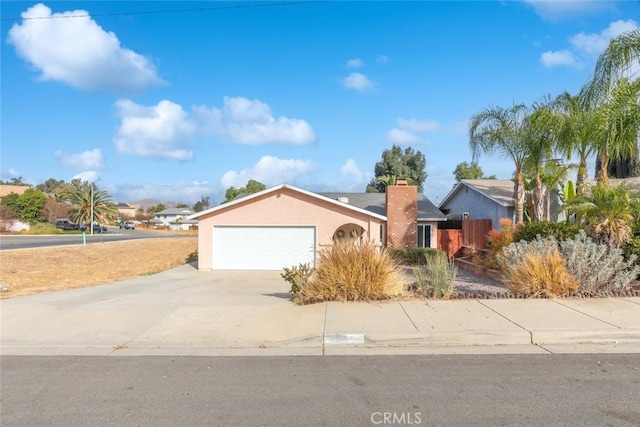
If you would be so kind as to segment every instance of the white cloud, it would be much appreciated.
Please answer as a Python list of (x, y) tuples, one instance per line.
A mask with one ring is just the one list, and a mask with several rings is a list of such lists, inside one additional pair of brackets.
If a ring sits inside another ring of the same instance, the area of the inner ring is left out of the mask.
[(394, 128), (387, 133), (387, 140), (393, 143), (402, 145), (407, 144), (413, 144), (420, 143), (421, 139), (416, 135), (408, 131), (400, 129)]
[(559, 66), (580, 66), (593, 63), (598, 57), (607, 47), (611, 39), (616, 37), (625, 32), (635, 30), (639, 28), (636, 22), (632, 20), (619, 20), (610, 23), (608, 27), (603, 30), (599, 33), (587, 33), (581, 32), (569, 38), (570, 48), (556, 51), (548, 51), (543, 53), (540, 60), (542, 64), (548, 67)]
[(548, 67), (561, 66), (571, 66), (576, 65), (576, 60), (574, 56), (570, 51), (566, 50), (560, 51), (548, 51), (543, 53), (540, 60), (541, 60), (542, 64)]
[(243, 97), (224, 97), (222, 108), (199, 106), (194, 108), (194, 112), (201, 124), (203, 131), (217, 136), (226, 141), (252, 145), (271, 143), (290, 145), (298, 145), (312, 143), (316, 140), (315, 134), (312, 128), (305, 120), (285, 117), (273, 117), (270, 106), (256, 99), (251, 100)]
[(75, 154), (64, 154), (62, 151), (58, 150), (54, 153), (55, 156), (63, 167), (67, 167), (79, 169), (95, 169), (99, 170), (104, 168), (104, 158), (100, 148), (95, 148), (97, 149), (89, 150)]
[[(14, 46), (18, 55), (40, 72), (40, 79), (61, 82), (81, 90), (109, 90), (129, 92), (138, 91), (148, 86), (162, 84), (162, 80), (158, 77), (154, 66), (149, 59), (129, 49), (122, 47), (116, 35), (103, 29), (83, 10), (77, 10), (53, 14), (50, 8), (41, 3), (33, 6), (22, 13), (23, 23), (13, 25), (8, 34), (8, 42)], [(78, 15), (88, 15), (67, 19), (63, 18)]]
[(342, 82), (345, 87), (349, 89), (353, 89), (362, 92), (367, 92), (371, 91), (375, 89), (375, 83), (371, 80), (365, 75), (357, 72), (353, 72), (347, 77)]
[(271, 156), (263, 156), (253, 167), (239, 171), (229, 171), (224, 174), (220, 181), (223, 188), (236, 187), (242, 187), (251, 179), (264, 183), (267, 187), (283, 183), (294, 183), (298, 177), (313, 170), (315, 166), (312, 162), (298, 159), (282, 159)]
[(90, 170), (88, 171), (84, 171), (73, 176), (72, 179), (79, 179), (83, 181), (90, 182), (96, 182), (98, 179), (99, 175), (97, 171)]
[(566, 18), (569, 19), (582, 15), (593, 14), (615, 9), (614, 3), (608, 1), (580, 0), (525, 0), (525, 2), (532, 6), (536, 13), (544, 19), (552, 21), (558, 21)]
[(389, 57), (386, 55), (378, 55), (376, 62), (379, 63), (383, 64), (388, 62), (389, 61)]
[(346, 66), (349, 68), (358, 68), (363, 66), (364, 65), (362, 60), (358, 58), (353, 58), (355, 59), (350, 59), (346, 62)]
[(362, 182), (368, 180), (367, 174), (361, 170), (357, 163), (354, 159), (348, 159), (345, 164), (341, 166), (340, 171), (343, 176), (352, 178), (357, 182)]
[(145, 199), (155, 199), (161, 201), (167, 201), (179, 203), (185, 203), (191, 205), (200, 199), (202, 195), (211, 197), (211, 205), (213, 206), (216, 202), (212, 196), (217, 193), (216, 189), (209, 183), (205, 181), (203, 182), (177, 182), (165, 184), (125, 184), (119, 185), (109, 190), (116, 200), (130, 203)]
[(598, 57), (602, 51), (606, 49), (611, 39), (615, 38), (623, 33), (638, 29), (638, 26), (634, 20), (619, 20), (610, 23), (608, 27), (598, 34), (594, 33), (588, 34), (582, 32), (570, 38), (570, 42), (576, 51), (592, 57)]
[(167, 100), (160, 101), (157, 105), (149, 107), (143, 106), (126, 99), (121, 99), (115, 104), (121, 119), (121, 124), (113, 140), (119, 152), (131, 154), (143, 157), (149, 157), (164, 158), (176, 160), (188, 160), (192, 158), (193, 153), (189, 146), (188, 138), (195, 132), (196, 128), (180, 105), (171, 102)]
[(424, 120), (398, 118), (396, 122), (396, 127), (390, 130), (387, 134), (387, 140), (393, 143), (403, 145), (410, 144), (425, 143), (419, 135), (422, 134), (434, 132), (442, 130), (442, 125), (436, 121), (430, 119)]

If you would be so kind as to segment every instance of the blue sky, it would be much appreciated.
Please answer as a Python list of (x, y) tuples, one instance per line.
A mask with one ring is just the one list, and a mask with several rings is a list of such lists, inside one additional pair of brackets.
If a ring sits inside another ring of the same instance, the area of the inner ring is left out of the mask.
[[(271, 186), (286, 182), (314, 191), (363, 191), (383, 150), (396, 144), (422, 151), (427, 159), (426, 195), (434, 202), (443, 198), (454, 184), (453, 170), (458, 163), (471, 160), (466, 126), (471, 115), (491, 105), (530, 104), (546, 94), (576, 93), (592, 73), (595, 60), (610, 38), (639, 26), (640, 1), (554, 2), (525, 1), (321, 2), (280, 5), (269, 2), (2, 2), (1, 93), (1, 179), (19, 176), (35, 186), (51, 177), (68, 181), (76, 177), (95, 181), (118, 201), (133, 202), (147, 197), (192, 204), (205, 194), (218, 204), (229, 186), (242, 186), (251, 178)], [(512, 163), (500, 158), (480, 157), (484, 172), (506, 179), (512, 176)]]

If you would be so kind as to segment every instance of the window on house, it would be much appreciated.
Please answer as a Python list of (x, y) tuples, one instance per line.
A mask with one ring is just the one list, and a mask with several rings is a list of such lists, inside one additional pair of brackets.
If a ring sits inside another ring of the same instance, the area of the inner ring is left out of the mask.
[(381, 245), (386, 246), (386, 224), (380, 224), (380, 241)]
[(417, 246), (420, 248), (429, 248), (431, 243), (431, 225), (425, 224), (421, 224), (417, 226)]

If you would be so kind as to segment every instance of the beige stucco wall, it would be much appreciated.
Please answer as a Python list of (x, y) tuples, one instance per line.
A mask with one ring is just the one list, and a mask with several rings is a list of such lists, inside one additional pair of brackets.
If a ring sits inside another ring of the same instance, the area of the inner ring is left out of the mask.
[(295, 225), (316, 226), (316, 252), (322, 247), (331, 245), (334, 232), (340, 227), (346, 224), (355, 224), (364, 228), (363, 239), (379, 244), (380, 228), (381, 220), (364, 213), (357, 212), (347, 207), (342, 207), (287, 188), (282, 189), (238, 203), (226, 209), (222, 209), (199, 218), (198, 239), (198, 269), (212, 269), (213, 229), (215, 225), (277, 225), (284, 226)]

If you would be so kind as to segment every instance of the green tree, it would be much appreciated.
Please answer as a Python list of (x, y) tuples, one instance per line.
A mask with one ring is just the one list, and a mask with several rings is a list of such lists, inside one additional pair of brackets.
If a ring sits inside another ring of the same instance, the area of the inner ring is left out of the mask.
[(19, 195), (15, 193), (11, 193), (6, 196), (2, 197), (0, 204), (5, 207), (8, 211), (13, 217), (18, 218), (19, 216), (19, 210), (18, 203)]
[(404, 149), (394, 144), (391, 149), (384, 150), (381, 156), (381, 160), (375, 164), (374, 171), (375, 178), (371, 180), (366, 189), (367, 192), (385, 192), (386, 186), (395, 184), (397, 178), (406, 178), (411, 185), (417, 185), (419, 193), (423, 191), (423, 187), (427, 177), (425, 170), (426, 166), (426, 160), (424, 154), (409, 147)]
[(262, 183), (258, 181), (253, 180), (249, 180), (246, 186), (239, 188), (231, 187), (226, 190), (225, 195), (225, 200), (221, 203), (226, 203), (231, 201), (235, 199), (238, 195), (243, 194), (251, 194), (259, 192), (265, 190), (266, 186)]
[(49, 178), (43, 184), (38, 184), (35, 188), (50, 196), (55, 194), (56, 189), (60, 188), (66, 182), (63, 180), (57, 180), (54, 178)]
[(199, 201), (194, 204), (193, 208), (194, 212), (200, 212), (209, 208), (210, 206), (210, 197), (206, 196), (203, 195)]
[(529, 153), (527, 142), (527, 125), (526, 121), (529, 115), (527, 107), (521, 103), (508, 108), (496, 107), (489, 107), (473, 115), (471, 119), (469, 131), (470, 145), (474, 160), (482, 153), (490, 155), (494, 153), (513, 161), (515, 169), (514, 190), (515, 216), (516, 224), (524, 223), (524, 182), (523, 167)]
[(188, 208), (190, 207), (186, 204), (182, 203), (178, 204), (174, 207), (179, 208)]
[(22, 195), (20, 195), (17, 201), (18, 214), (18, 218), (22, 221), (34, 224), (43, 221), (43, 211), (47, 197), (43, 192), (29, 187)]
[(483, 171), (477, 162), (473, 162), (469, 163), (465, 161), (466, 162), (459, 163), (454, 170), (453, 173), (457, 182), (459, 182), (464, 179), (468, 180), (471, 179), (496, 179), (496, 175), (485, 176)]
[(0, 180), (0, 184), (13, 185), (30, 185), (22, 181), (22, 177), (12, 177), (10, 180), (6, 181)]

